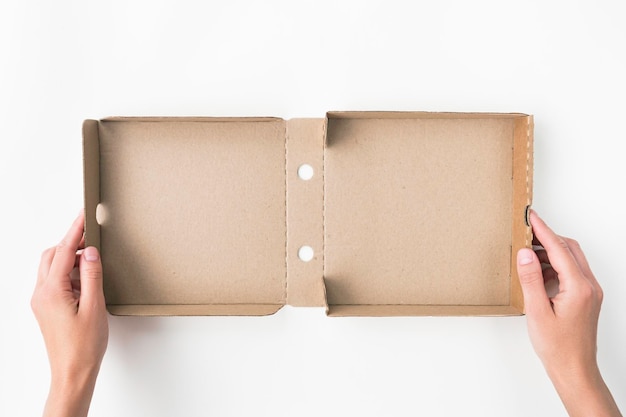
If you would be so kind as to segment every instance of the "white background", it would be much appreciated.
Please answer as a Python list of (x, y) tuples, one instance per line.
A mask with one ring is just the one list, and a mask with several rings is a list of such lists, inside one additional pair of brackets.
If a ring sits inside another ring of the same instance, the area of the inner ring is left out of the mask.
[[(579, 239), (606, 294), (599, 326), (599, 364), (622, 410), (626, 410), (626, 247), (625, 184), (626, 13), (621, 1), (430, 1), (426, 2), (368, 1), (204, 1), (3, 1), (0, 6), (0, 220), (0, 416), (38, 416), (47, 395), (49, 371), (43, 342), (29, 305), (41, 251), (61, 239), (82, 204), (81, 124), (83, 119), (119, 115), (167, 115), (323, 117), (327, 110), (519, 111), (535, 115), (535, 208), (557, 232)], [(527, 338), (525, 318), (326, 318), (322, 309), (285, 308), (274, 316), (261, 318), (110, 318), (110, 341), (91, 408), (91, 416), (382, 416), (455, 416), (562, 416), (566, 414)]]

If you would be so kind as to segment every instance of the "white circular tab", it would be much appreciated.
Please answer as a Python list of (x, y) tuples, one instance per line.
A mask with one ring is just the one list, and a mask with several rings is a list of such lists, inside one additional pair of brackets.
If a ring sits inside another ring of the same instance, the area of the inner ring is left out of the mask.
[(312, 260), (314, 256), (314, 249), (309, 246), (302, 246), (298, 251), (298, 255), (299, 259), (305, 262), (308, 262)]
[(298, 169), (297, 173), (298, 173), (299, 178), (303, 180), (309, 180), (313, 177), (314, 173), (313, 167), (311, 165), (307, 164), (302, 164)]

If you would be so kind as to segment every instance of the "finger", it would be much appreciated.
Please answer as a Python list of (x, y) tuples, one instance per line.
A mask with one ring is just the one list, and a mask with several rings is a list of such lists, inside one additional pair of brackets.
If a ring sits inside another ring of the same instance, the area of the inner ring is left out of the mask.
[(65, 277), (70, 273), (74, 266), (75, 262), (76, 253), (84, 232), (84, 215), (82, 211), (74, 221), (66, 235), (61, 242), (57, 245), (53, 260), (50, 269), (50, 273), (55, 276), (60, 278)]
[(74, 268), (70, 274), (70, 280), (71, 288), (75, 291), (80, 291), (80, 273), (78, 268)]
[(544, 279), (540, 262), (535, 252), (528, 248), (523, 248), (518, 251), (517, 258), (517, 269), (521, 286), (523, 291), (526, 314), (532, 317), (542, 317), (553, 313), (550, 301), (547, 295), (544, 283)]
[[(81, 306), (91, 306), (104, 305), (104, 301), (102, 277), (102, 267), (100, 257), (97, 249), (91, 246), (84, 249), (80, 262), (80, 281), (81, 293), (79, 307), (79, 312)], [(88, 310), (92, 310), (90, 307)]]
[[(546, 294), (552, 302), (552, 299), (558, 295), (560, 291), (559, 286), (559, 282), (558, 278), (553, 278), (555, 279), (550, 279), (545, 281)], [(544, 276), (545, 278), (545, 274), (544, 272)]]
[(80, 248), (76, 253), (75, 257), (74, 268), (78, 268), (79, 266), (80, 260), (82, 256), (82, 252), (83, 252)]
[(554, 280), (558, 280), (558, 275), (554, 269), (552, 267), (548, 266), (549, 267), (542, 268), (542, 272), (544, 280), (544, 283), (547, 283), (549, 281)]
[(532, 245), (539, 246), (541, 246), (541, 244), (537, 238), (537, 236), (533, 234)]
[(572, 253), (576, 260), (584, 275), (592, 284), (596, 289), (601, 291), (601, 288), (591, 269), (587, 260), (578, 242), (575, 240), (569, 238), (565, 238)]
[(530, 218), (534, 233), (545, 249), (549, 258), (551, 265), (560, 277), (566, 277), (560, 282), (571, 282), (572, 280), (581, 279), (581, 270), (566, 242), (563, 238), (555, 234), (539, 216), (531, 209)]
[(48, 275), (49, 271), (55, 253), (56, 247), (51, 247), (46, 250), (42, 253), (39, 267), (38, 271), (37, 282), (37, 286), (44, 282)]
[(571, 238), (563, 237), (563, 239), (567, 244), (569, 249), (583, 273), (585, 275), (593, 275), (590, 268), (585, 256), (577, 241)]
[(544, 250), (535, 250), (535, 252), (537, 255), (540, 262), (540, 263), (545, 264), (550, 264), (550, 261), (547, 252)]

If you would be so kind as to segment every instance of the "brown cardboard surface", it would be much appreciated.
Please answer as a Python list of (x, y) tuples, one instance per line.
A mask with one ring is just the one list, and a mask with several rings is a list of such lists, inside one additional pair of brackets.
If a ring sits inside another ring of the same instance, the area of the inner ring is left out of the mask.
[[(530, 231), (523, 217), (532, 196), (532, 117), (521, 114), (390, 112), (339, 112), (320, 119), (234, 118), (112, 118), (84, 123), (86, 241), (101, 248), (105, 278), (105, 294), (109, 311), (115, 314), (146, 315), (269, 315), (285, 304), (297, 306), (327, 306), (328, 315), (505, 315), (522, 313), (523, 303), (512, 256), (519, 247), (530, 246)], [(298, 249), (305, 245), (313, 247), (315, 257), (307, 263), (298, 258)], [(314, 177), (305, 181), (296, 172), (305, 163), (313, 167)]]
[[(320, 306), (325, 304), (322, 279), (324, 262), (323, 243), (323, 184), (325, 119), (294, 119), (287, 122), (287, 148), (286, 168), (287, 184), (287, 224), (297, 227), (287, 227), (287, 304), (295, 306)], [(314, 252), (313, 260), (304, 262), (298, 258), (298, 251), (303, 246), (310, 246)], [(298, 175), (298, 168), (305, 163), (313, 168), (313, 177), (304, 181)]]
[[(279, 119), (185, 120), (165, 120), (114, 119), (99, 122), (100, 203), (107, 215), (100, 226), (105, 292), (108, 305), (279, 305), (284, 305), (286, 296), (285, 235), (285, 122)], [(176, 309), (163, 309), (165, 314), (175, 314)], [(88, 245), (94, 239), (88, 228)], [(87, 217), (93, 219), (94, 212), (90, 211)]]
[[(423, 314), (437, 314), (441, 311), (472, 314), (484, 310), (475, 306), (492, 306), (491, 311), (510, 312), (511, 297), (513, 188), (513, 155), (516, 121), (527, 117), (444, 114), (398, 114), (390, 113), (368, 118), (347, 114), (329, 115), (325, 155), (325, 266), (324, 275), (330, 314), (367, 312), (366, 306), (378, 306), (374, 311), (383, 312), (386, 305), (391, 315), (401, 305), (403, 312), (411, 311), (410, 305)], [(527, 181), (527, 162), (523, 161), (524, 186)], [(520, 207), (517, 224), (522, 224), (524, 209)], [(526, 145), (528, 129), (524, 124), (523, 132)]]

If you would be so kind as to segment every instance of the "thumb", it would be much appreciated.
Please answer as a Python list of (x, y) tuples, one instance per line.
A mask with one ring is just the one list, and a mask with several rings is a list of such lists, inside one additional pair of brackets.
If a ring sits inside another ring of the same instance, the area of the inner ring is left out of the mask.
[(545, 290), (544, 281), (541, 265), (535, 252), (528, 248), (521, 248), (517, 254), (517, 269), (521, 286), (523, 292), (526, 312), (529, 316), (544, 315), (552, 312), (550, 301)]
[(95, 247), (91, 246), (84, 249), (80, 262), (79, 268), (81, 288), (81, 295), (80, 297), (81, 303), (90, 305), (100, 302), (104, 303), (102, 276), (102, 266), (98, 250)]

